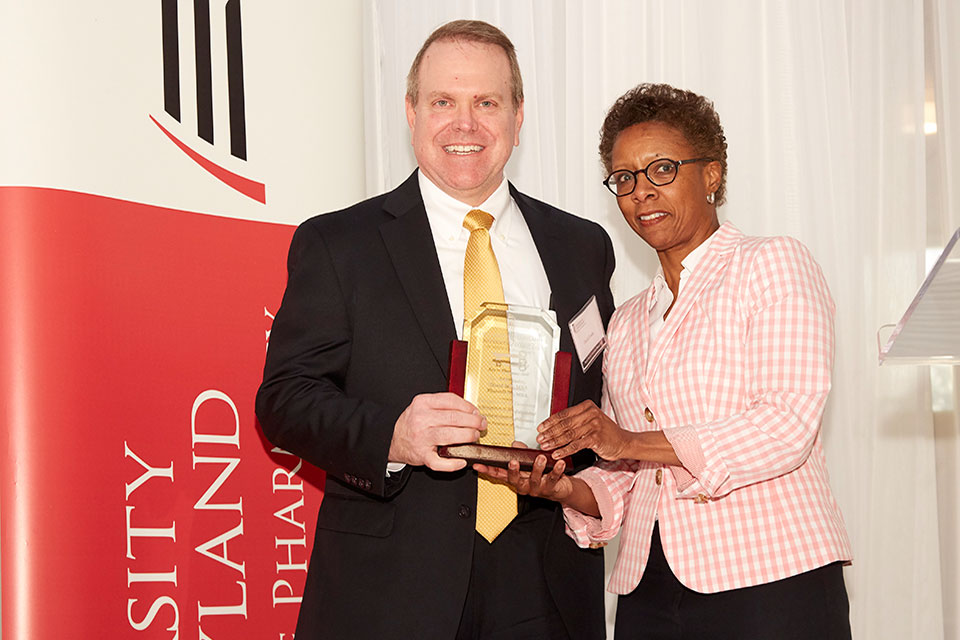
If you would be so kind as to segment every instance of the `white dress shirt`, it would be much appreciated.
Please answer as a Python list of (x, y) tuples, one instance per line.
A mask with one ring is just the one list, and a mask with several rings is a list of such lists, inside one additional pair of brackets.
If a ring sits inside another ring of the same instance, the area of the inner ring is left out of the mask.
[(463, 203), (442, 191), (421, 172), (417, 177), (437, 252), (450, 306), (454, 319), (458, 337), (462, 337), (464, 305), (463, 291), (464, 257), (470, 233), (462, 224), (466, 214), (473, 209), (480, 209), (493, 216), (494, 222), (490, 230), (491, 241), (501, 275), (506, 303), (549, 309), (550, 287), (536, 246), (520, 210), (510, 195), (507, 179), (503, 180), (498, 188), (487, 200), (475, 207)]
[[(521, 212), (509, 192), (508, 182), (505, 178), (492, 195), (476, 207), (463, 203), (444, 192), (419, 171), (418, 176), (420, 190), (439, 259), (442, 274), (458, 337), (462, 339), (464, 319), (464, 257), (470, 233), (463, 225), (463, 220), (471, 209), (481, 209), (495, 218), (490, 231), (491, 242), (499, 267), (506, 303), (548, 309), (550, 301), (550, 286), (536, 246)], [(405, 464), (392, 462), (387, 465), (388, 474), (402, 470)]]
[[(665, 320), (664, 316), (671, 307), (674, 301), (673, 293), (666, 284), (662, 266), (660, 266), (653, 280), (654, 292), (649, 311), (650, 329), (650, 340), (656, 337)], [(690, 276), (707, 251), (714, 234), (707, 238), (681, 261), (682, 269), (678, 289), (678, 296), (683, 291), (685, 282)]]

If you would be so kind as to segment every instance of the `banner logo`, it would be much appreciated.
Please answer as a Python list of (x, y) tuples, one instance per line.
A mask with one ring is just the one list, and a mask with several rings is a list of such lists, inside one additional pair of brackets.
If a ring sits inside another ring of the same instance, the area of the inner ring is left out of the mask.
[[(226, 46), (230, 154), (241, 160), (247, 160), (244, 84), (243, 77), (242, 34), (240, 0), (228, 0), (224, 3), (225, 19), (225, 32), (223, 40)], [(215, 145), (215, 135), (213, 101), (213, 77), (211, 53), (211, 41), (210, 0), (193, 0), (194, 34), (195, 45), (197, 137), (211, 145)], [(182, 122), (178, 6), (178, 0), (161, 0), (164, 111), (178, 122)], [(261, 203), (266, 203), (265, 185), (230, 171), (214, 162), (182, 140), (151, 116), (149, 117), (173, 143), (205, 170), (232, 188)]]

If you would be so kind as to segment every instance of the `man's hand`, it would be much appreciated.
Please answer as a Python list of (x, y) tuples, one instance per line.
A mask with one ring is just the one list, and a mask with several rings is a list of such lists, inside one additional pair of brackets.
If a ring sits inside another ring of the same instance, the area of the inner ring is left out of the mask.
[(389, 452), (388, 461), (416, 465), (424, 465), (436, 471), (455, 471), (466, 467), (466, 460), (441, 458), (437, 453), (437, 446), (476, 442), (487, 427), (487, 422), (476, 407), (456, 394), (445, 392), (417, 395), (397, 420)]
[(603, 460), (620, 460), (629, 444), (631, 434), (623, 430), (600, 410), (593, 402), (588, 400), (554, 414), (539, 425), (537, 440), (543, 450), (550, 450), (554, 459), (559, 459), (585, 449), (591, 449)]

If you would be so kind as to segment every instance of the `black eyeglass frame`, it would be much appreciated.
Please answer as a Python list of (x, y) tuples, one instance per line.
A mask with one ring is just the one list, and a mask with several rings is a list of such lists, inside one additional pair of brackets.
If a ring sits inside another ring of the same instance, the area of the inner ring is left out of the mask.
[[(679, 168), (685, 164), (690, 164), (698, 162), (711, 162), (715, 159), (707, 157), (696, 158), (676, 161), (669, 158), (658, 158), (652, 161), (644, 168), (634, 171), (624, 169), (613, 171), (604, 179), (603, 183), (608, 189), (612, 193), (617, 197), (621, 197), (631, 195), (636, 189), (638, 175), (642, 173), (651, 185), (658, 186), (666, 186), (675, 181), (679, 172)], [(664, 161), (668, 161), (674, 164), (677, 170), (669, 181), (661, 183), (655, 182), (648, 173), (648, 169), (653, 165)], [(624, 172), (632, 174), (634, 179), (633, 185), (633, 189), (626, 193), (618, 193), (616, 190), (616, 185), (610, 185), (610, 179), (616, 174), (624, 173)]]

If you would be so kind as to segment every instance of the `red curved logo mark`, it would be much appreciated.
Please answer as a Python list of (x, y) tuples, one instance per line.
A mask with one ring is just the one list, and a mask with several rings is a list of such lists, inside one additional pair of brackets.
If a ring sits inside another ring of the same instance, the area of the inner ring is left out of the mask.
[(216, 164), (195, 151), (160, 124), (151, 114), (149, 117), (165, 135), (189, 157), (211, 174), (235, 190), (265, 205), (265, 184), (257, 182), (234, 173)]

